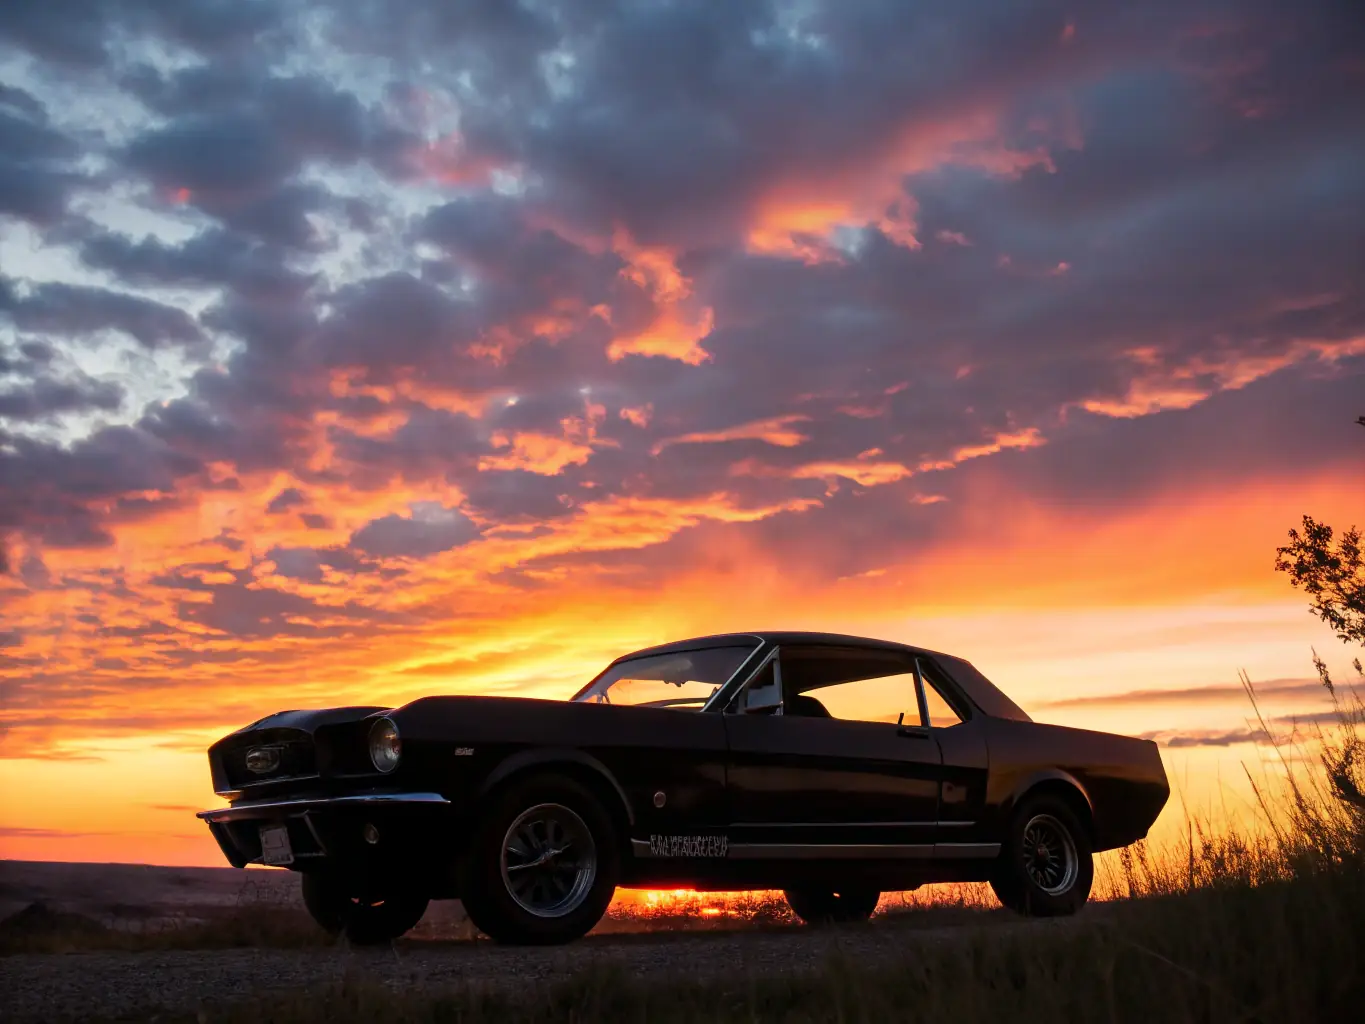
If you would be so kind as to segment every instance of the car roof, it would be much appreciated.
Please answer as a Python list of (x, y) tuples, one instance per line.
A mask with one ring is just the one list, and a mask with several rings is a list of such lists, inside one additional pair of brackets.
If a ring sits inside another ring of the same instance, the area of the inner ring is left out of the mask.
[(823, 644), (916, 653), (934, 656), (938, 652), (893, 641), (836, 633), (805, 631), (762, 631), (723, 633), (680, 640), (639, 650), (622, 656), (615, 660), (620, 661), (658, 654), (677, 652), (715, 646), (762, 643), (773, 645)]
[(978, 709), (991, 716), (1026, 722), (1031, 721), (1027, 713), (968, 661), (960, 657), (893, 641), (834, 633), (798, 631), (761, 631), (718, 634), (681, 640), (636, 651), (616, 659), (612, 664), (652, 655), (686, 651), (709, 647), (729, 645), (791, 645), (822, 644), (923, 655), (946, 664), (947, 672)]

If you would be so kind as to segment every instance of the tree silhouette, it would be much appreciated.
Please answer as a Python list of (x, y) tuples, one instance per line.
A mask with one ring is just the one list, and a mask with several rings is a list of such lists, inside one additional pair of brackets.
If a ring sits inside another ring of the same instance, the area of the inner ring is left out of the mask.
[[(1290, 544), (1277, 548), (1275, 568), (1288, 574), (1293, 585), (1304, 590), (1312, 600), (1311, 611), (1334, 629), (1341, 640), (1365, 645), (1365, 561), (1362, 557), (1361, 534), (1354, 526), (1342, 534), (1335, 544), (1333, 528), (1304, 515), (1302, 532), (1294, 528), (1289, 531)], [(1365, 427), (1365, 415), (1355, 421)]]

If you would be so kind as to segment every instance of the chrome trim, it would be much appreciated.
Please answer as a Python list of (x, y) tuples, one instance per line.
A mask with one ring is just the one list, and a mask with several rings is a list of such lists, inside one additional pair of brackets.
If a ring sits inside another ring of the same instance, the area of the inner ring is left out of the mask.
[(816, 828), (839, 827), (871, 827), (878, 828), (901, 827), (969, 827), (977, 823), (968, 821), (876, 821), (872, 822), (740, 822), (732, 823), (731, 828)]
[[(726, 688), (730, 686), (758, 652), (762, 651), (766, 642), (763, 637), (755, 634), (742, 633), (733, 635), (734, 639), (747, 638), (753, 640), (756, 644), (732, 673), (717, 689), (700, 710), (706, 711), (715, 697), (725, 692)], [(596, 684), (600, 678), (617, 665), (637, 658), (652, 657), (656, 654), (646, 653), (653, 648), (647, 648), (622, 656), (612, 661), (586, 683), (565, 702), (580, 703)], [(687, 648), (677, 653), (686, 653), (691, 650), (703, 650), (732, 645), (721, 643), (707, 643), (694, 648)], [(671, 646), (670, 643), (657, 646)], [(715, 638), (696, 638), (709, 640)]]
[[(396, 723), (389, 716), (385, 715), (374, 719), (367, 733), (367, 742), (370, 759), (375, 770), (383, 774), (388, 774), (394, 771), (401, 761), (401, 732)], [(385, 723), (391, 727), (399, 742), (399, 757), (386, 768), (379, 765), (375, 758), (375, 751), (374, 738), (375, 732)]]
[[(806, 844), (784, 843), (729, 843), (727, 857), (733, 859), (930, 859), (941, 857), (961, 859), (990, 859), (998, 856), (1002, 845), (998, 843), (879, 844)], [(646, 840), (630, 839), (632, 854), (639, 859), (652, 857), (651, 844)]]
[[(731, 704), (770, 663), (777, 662), (774, 666), (774, 675), (779, 691), (779, 697), (782, 697), (779, 655), (781, 648), (774, 644), (769, 651), (747, 675), (735, 687), (732, 693), (726, 694), (726, 689), (734, 682), (738, 672), (743, 670), (743, 664), (735, 675), (703, 705), (702, 711), (709, 711), (713, 705), (719, 705), (721, 711)], [(775, 713), (780, 715), (782, 711), (782, 701), (780, 700)]]
[[(275, 785), (281, 783), (297, 783), (320, 779), (320, 773), (314, 772), (309, 774), (280, 776), (269, 778), (264, 777), (247, 780), (249, 785), (254, 788)], [(235, 789), (215, 790), (215, 794), (226, 799), (231, 799), (235, 796), (240, 796), (244, 789), (240, 787)], [(372, 779), (374, 772), (364, 773)]]
[(912, 666), (916, 695), (916, 699), (920, 717), (920, 727), (927, 731), (931, 724), (931, 720), (928, 712), (924, 681), (920, 658), (916, 655), (912, 659)]
[[(736, 686), (736, 682), (754, 657), (762, 651), (766, 642), (762, 637), (751, 634), (742, 634), (758, 641), (757, 645), (724, 683), (713, 694), (701, 708), (701, 712), (708, 712), (718, 705), (722, 711), (735, 694), (741, 691), (751, 678), (767, 664), (776, 655), (777, 647), (761, 659), (757, 667), (747, 673)], [(721, 701), (722, 696), (725, 700)]]
[(933, 857), (935, 848), (933, 844), (845, 844), (731, 843), (728, 847), (728, 857), (739, 859), (926, 859)]
[(381, 805), (390, 804), (449, 805), (450, 801), (437, 793), (429, 792), (402, 793), (355, 794), (330, 797), (302, 798), (288, 800), (239, 802), (228, 807), (207, 810), (196, 813), (198, 818), (213, 823), (268, 816), (289, 815), (320, 809), (324, 810), (336, 807)]
[(999, 855), (1001, 848), (1001, 843), (936, 843), (934, 847), (934, 856), (961, 859), (991, 859)]

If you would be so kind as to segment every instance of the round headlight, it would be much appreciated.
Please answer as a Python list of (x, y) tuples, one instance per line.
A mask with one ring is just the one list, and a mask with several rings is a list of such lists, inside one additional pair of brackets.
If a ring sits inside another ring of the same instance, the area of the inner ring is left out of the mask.
[(387, 718), (381, 718), (374, 723), (369, 734), (369, 742), (371, 761), (379, 772), (390, 772), (395, 769), (400, 759), (402, 746), (399, 732), (395, 723)]

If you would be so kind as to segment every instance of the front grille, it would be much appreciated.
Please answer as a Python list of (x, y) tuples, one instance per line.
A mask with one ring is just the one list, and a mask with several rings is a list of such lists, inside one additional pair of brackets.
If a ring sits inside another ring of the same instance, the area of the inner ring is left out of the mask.
[(243, 737), (222, 751), (223, 768), (230, 788), (235, 789), (294, 778), (315, 776), (317, 772), (315, 749), (311, 736), (296, 731), (264, 730)]

